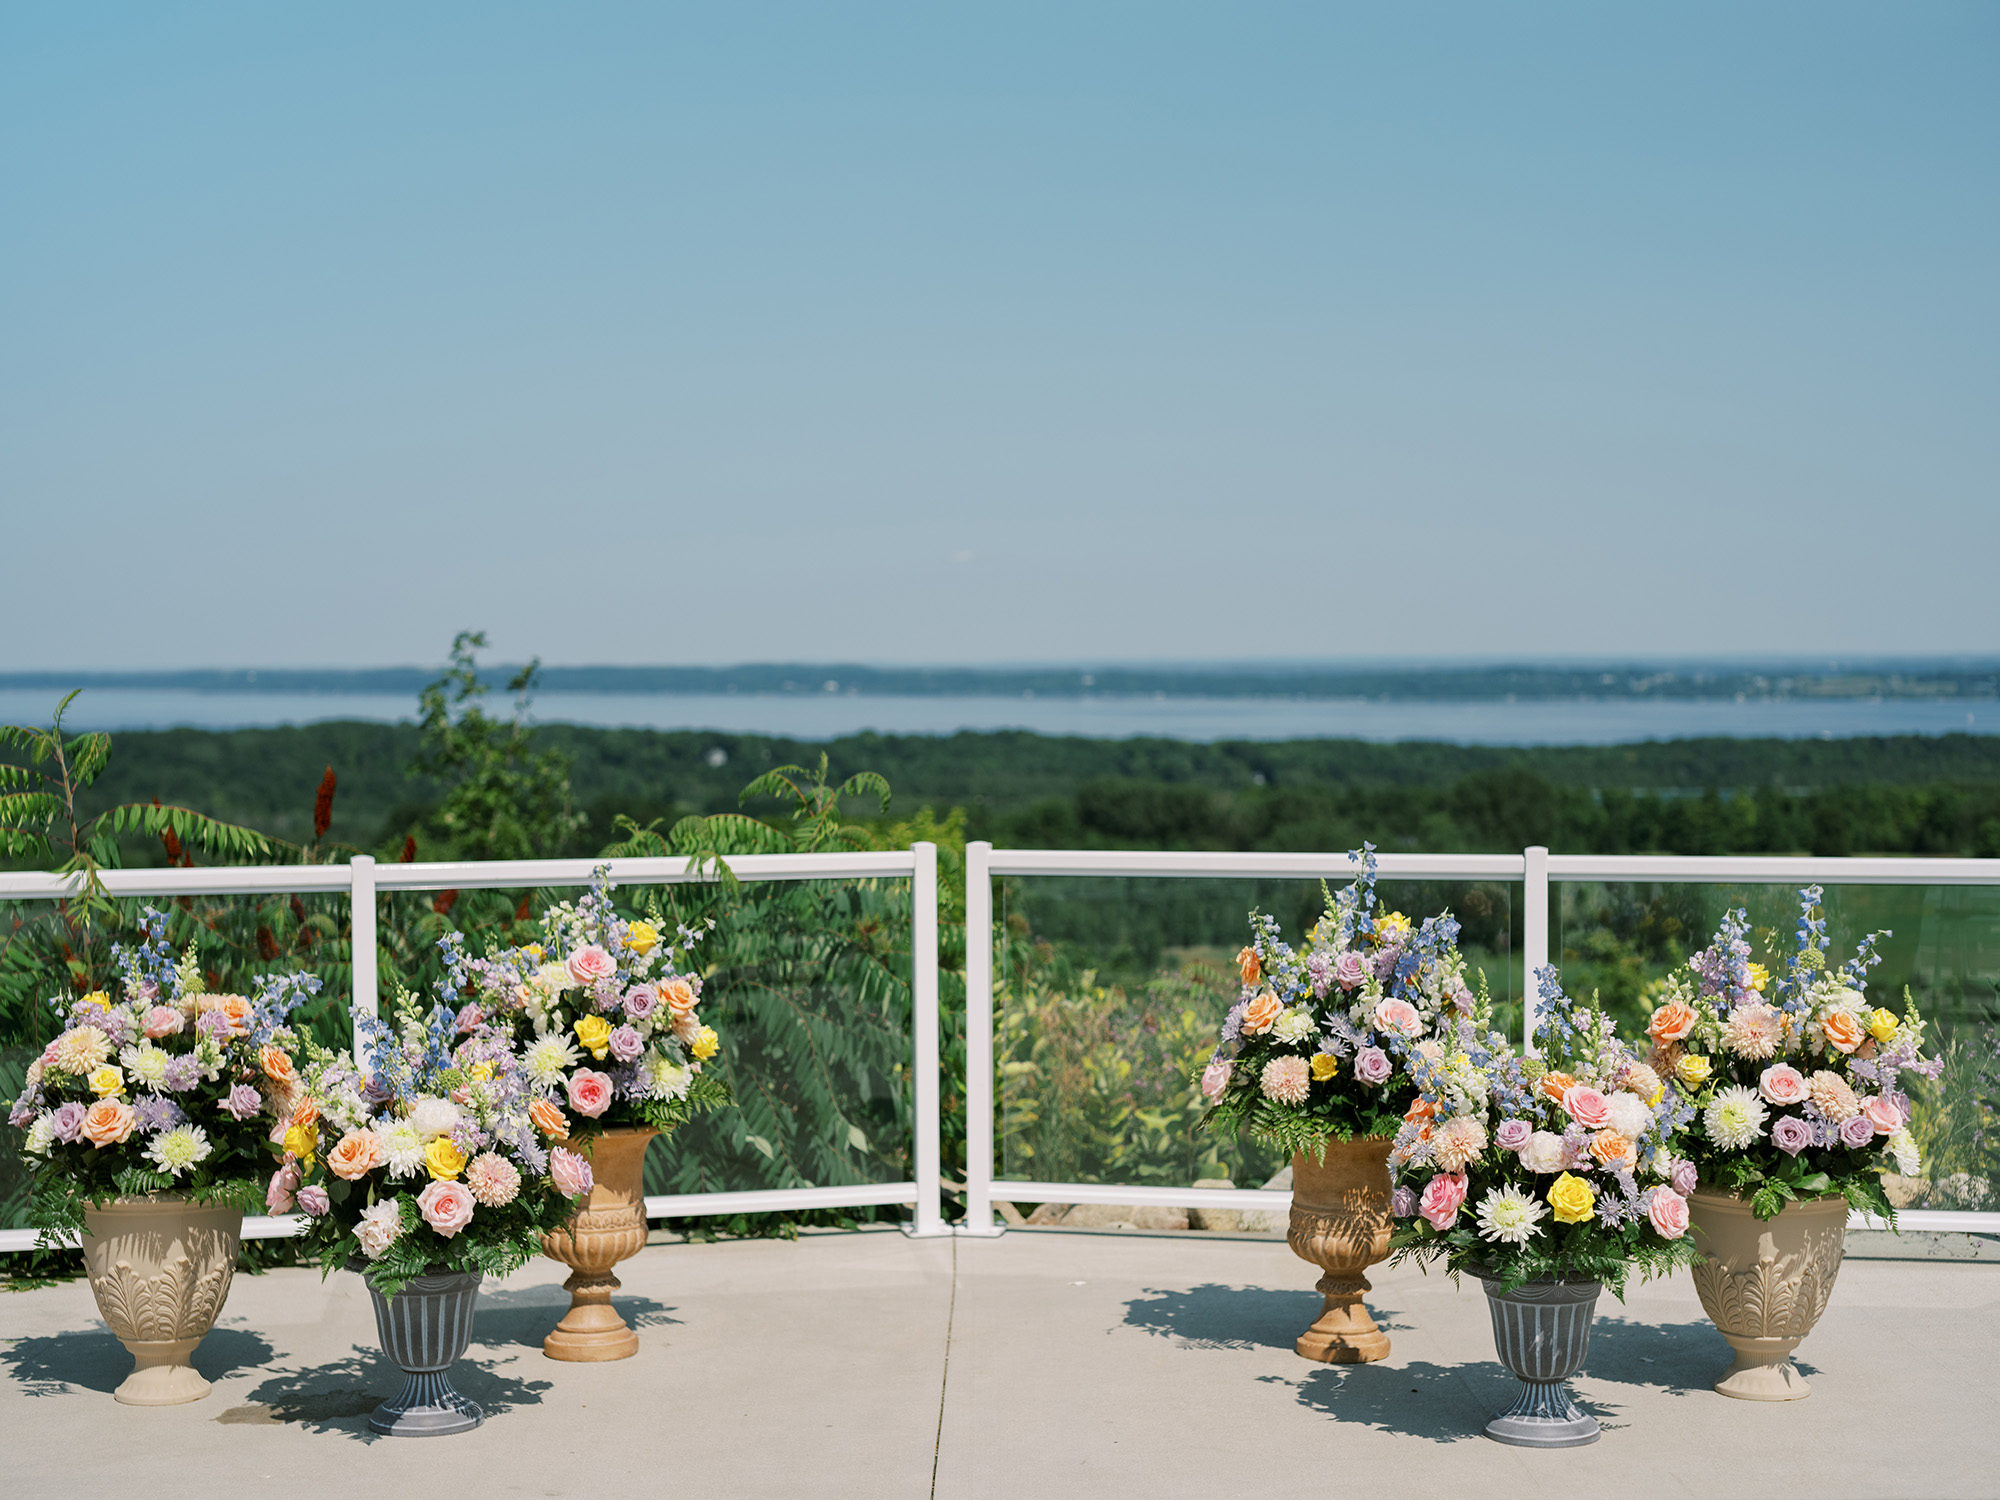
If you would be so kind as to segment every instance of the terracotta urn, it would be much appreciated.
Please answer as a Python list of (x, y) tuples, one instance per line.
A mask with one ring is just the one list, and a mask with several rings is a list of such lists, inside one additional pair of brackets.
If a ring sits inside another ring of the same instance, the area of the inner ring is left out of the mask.
[(1372, 1286), (1364, 1274), (1366, 1267), (1387, 1257), (1392, 1223), (1390, 1179), (1386, 1162), (1393, 1142), (1387, 1137), (1365, 1137), (1346, 1142), (1327, 1140), (1321, 1161), (1310, 1152), (1297, 1153), (1293, 1162), (1293, 1192), (1288, 1241), (1295, 1254), (1324, 1270), (1315, 1288), (1325, 1297), (1321, 1316), (1296, 1340), (1296, 1352), (1304, 1358), (1335, 1363), (1371, 1362), (1387, 1356), (1391, 1342), (1372, 1320), (1363, 1299)]
[(543, 1237), (544, 1254), (573, 1269), (563, 1287), (573, 1295), (571, 1307), (543, 1344), (549, 1358), (578, 1362), (598, 1362), (629, 1358), (638, 1352), (639, 1338), (612, 1307), (611, 1296), (621, 1285), (612, 1268), (645, 1247), (648, 1229), (644, 1206), (643, 1165), (648, 1142), (659, 1132), (650, 1127), (617, 1127), (602, 1132), (579, 1144), (564, 1142), (591, 1159), (593, 1186), (584, 1204), (563, 1227)]
[(243, 1215), (241, 1209), (192, 1203), (183, 1195), (161, 1193), (124, 1197), (85, 1212), (86, 1230), (81, 1240), (89, 1283), (104, 1322), (135, 1358), (135, 1370), (113, 1393), (121, 1404), (159, 1406), (196, 1401), (212, 1388), (190, 1363), (192, 1352), (215, 1323), (230, 1288), (239, 1247)]
[(1746, 1199), (1698, 1188), (1690, 1200), (1692, 1234), (1705, 1259), (1692, 1274), (1703, 1308), (1733, 1349), (1735, 1360), (1713, 1388), (1723, 1395), (1747, 1400), (1778, 1401), (1802, 1399), (1811, 1393), (1790, 1357), (1824, 1312), (1843, 1256), (1848, 1204), (1839, 1196), (1789, 1204), (1773, 1219), (1757, 1220)]

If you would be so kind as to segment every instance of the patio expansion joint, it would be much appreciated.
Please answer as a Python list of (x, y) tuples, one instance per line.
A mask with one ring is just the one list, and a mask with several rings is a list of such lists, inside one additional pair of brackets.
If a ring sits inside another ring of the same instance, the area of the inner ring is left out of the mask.
[(929, 1492), (932, 1500), (936, 1500), (937, 1482), (948, 1388), (951, 1347), (954, 1329), (956, 1297), (958, 1281), (958, 1239), (955, 1235), (950, 1238), (951, 1256), (951, 1277), (942, 1362), (938, 1416), (933, 1449), (933, 1467)]

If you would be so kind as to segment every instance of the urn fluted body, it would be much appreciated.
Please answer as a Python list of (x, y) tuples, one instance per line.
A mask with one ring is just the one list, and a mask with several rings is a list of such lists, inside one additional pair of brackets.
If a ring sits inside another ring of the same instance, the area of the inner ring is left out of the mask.
[(482, 1272), (447, 1272), (433, 1267), (433, 1273), (413, 1278), (392, 1298), (368, 1284), (383, 1349), (406, 1375), (402, 1390), (371, 1413), (367, 1425), (378, 1434), (401, 1437), (434, 1437), (472, 1430), (483, 1423), (483, 1409), (453, 1388), (447, 1371), (469, 1346)]
[(1758, 1220), (1745, 1199), (1699, 1188), (1690, 1199), (1691, 1232), (1705, 1259), (1692, 1274), (1702, 1306), (1735, 1353), (1734, 1361), (1713, 1388), (1723, 1395), (1745, 1400), (1784, 1401), (1807, 1397), (1811, 1391), (1790, 1357), (1824, 1312), (1843, 1256), (1848, 1204), (1842, 1196), (1788, 1204), (1774, 1219)]
[(1388, 1355), (1391, 1342), (1370, 1317), (1363, 1297), (1372, 1288), (1364, 1270), (1387, 1256), (1392, 1223), (1391, 1185), (1386, 1162), (1393, 1142), (1383, 1137), (1364, 1137), (1345, 1142), (1327, 1140), (1323, 1160), (1306, 1151), (1295, 1155), (1288, 1241), (1293, 1252), (1325, 1272), (1315, 1287), (1325, 1299), (1321, 1315), (1298, 1339), (1294, 1348), (1301, 1357), (1325, 1362), (1352, 1363), (1376, 1361)]
[(591, 1159), (593, 1185), (585, 1202), (562, 1227), (542, 1237), (544, 1253), (573, 1270), (563, 1287), (572, 1294), (572, 1306), (543, 1344), (547, 1357), (574, 1362), (597, 1362), (629, 1358), (638, 1352), (639, 1338), (612, 1306), (611, 1296), (621, 1285), (612, 1268), (645, 1247), (648, 1229), (644, 1206), (643, 1165), (648, 1142), (659, 1132), (649, 1127), (618, 1127), (571, 1146)]
[(1483, 1278), (1500, 1363), (1522, 1381), (1522, 1391), (1513, 1404), (1488, 1422), (1485, 1435), (1508, 1445), (1544, 1448), (1580, 1446), (1597, 1441), (1601, 1434), (1597, 1420), (1579, 1407), (1565, 1382), (1583, 1367), (1601, 1284), (1594, 1281), (1538, 1280), (1503, 1293), (1499, 1282)]
[(207, 1395), (211, 1385), (191, 1366), (191, 1354), (216, 1321), (228, 1294), (239, 1247), (243, 1215), (241, 1209), (191, 1203), (182, 1195), (162, 1193), (126, 1197), (85, 1211), (86, 1229), (81, 1241), (90, 1286), (105, 1322), (135, 1358), (135, 1370), (113, 1393), (118, 1402), (134, 1405), (168, 1405), (195, 1401)]

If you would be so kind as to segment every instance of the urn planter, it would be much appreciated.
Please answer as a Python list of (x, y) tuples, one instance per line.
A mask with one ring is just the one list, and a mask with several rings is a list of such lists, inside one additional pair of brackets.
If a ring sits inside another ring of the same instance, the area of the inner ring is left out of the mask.
[(1321, 1315), (1295, 1342), (1299, 1356), (1323, 1362), (1354, 1363), (1382, 1360), (1390, 1351), (1390, 1341), (1371, 1318), (1363, 1297), (1372, 1288), (1364, 1270), (1387, 1256), (1392, 1223), (1391, 1185), (1386, 1162), (1393, 1141), (1382, 1137), (1363, 1137), (1346, 1142), (1327, 1140), (1323, 1161), (1304, 1151), (1295, 1155), (1288, 1241), (1295, 1254), (1324, 1270), (1316, 1288), (1325, 1299)]
[(610, 1297), (621, 1285), (612, 1268), (644, 1247), (648, 1230), (643, 1198), (643, 1163), (649, 1140), (659, 1132), (650, 1127), (622, 1127), (607, 1130), (576, 1147), (591, 1159), (593, 1185), (585, 1202), (562, 1227), (542, 1237), (544, 1254), (573, 1269), (563, 1288), (572, 1294), (572, 1305), (543, 1345), (549, 1358), (577, 1362), (598, 1362), (629, 1358), (638, 1352), (639, 1338), (614, 1309)]
[(1788, 1204), (1774, 1219), (1758, 1220), (1745, 1199), (1700, 1188), (1690, 1198), (1691, 1231), (1705, 1259), (1692, 1273), (1703, 1308), (1734, 1351), (1734, 1361), (1713, 1387), (1718, 1393), (1738, 1399), (1768, 1401), (1798, 1400), (1811, 1394), (1790, 1356), (1824, 1313), (1843, 1256), (1848, 1204), (1842, 1196)]
[(124, 1197), (85, 1211), (86, 1230), (81, 1239), (90, 1286), (104, 1321), (135, 1358), (135, 1369), (113, 1394), (123, 1404), (155, 1406), (192, 1402), (207, 1395), (211, 1385), (190, 1364), (192, 1352), (212, 1327), (227, 1297), (239, 1247), (243, 1214), (239, 1208), (191, 1203), (184, 1195), (161, 1193)]
[(382, 1348), (406, 1375), (398, 1395), (380, 1405), (367, 1419), (371, 1431), (393, 1437), (433, 1437), (468, 1431), (482, 1424), (483, 1410), (451, 1386), (448, 1371), (470, 1344), (477, 1293), (483, 1273), (439, 1271), (414, 1278), (391, 1298), (368, 1283)]
[(1601, 1434), (1597, 1421), (1578, 1406), (1566, 1382), (1583, 1367), (1601, 1284), (1594, 1281), (1533, 1280), (1503, 1293), (1499, 1282), (1482, 1278), (1492, 1320), (1496, 1347), (1502, 1365), (1522, 1382), (1521, 1393), (1510, 1407), (1495, 1416), (1485, 1427), (1486, 1436), (1508, 1445), (1541, 1448), (1574, 1447), (1596, 1442)]

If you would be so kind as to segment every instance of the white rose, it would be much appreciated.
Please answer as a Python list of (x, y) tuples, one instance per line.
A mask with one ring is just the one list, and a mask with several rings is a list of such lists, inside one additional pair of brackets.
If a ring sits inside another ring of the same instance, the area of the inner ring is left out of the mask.
[(396, 1201), (382, 1201), (363, 1211), (356, 1226), (356, 1234), (365, 1255), (371, 1259), (379, 1258), (400, 1235), (402, 1227), (399, 1206)]
[(418, 1136), (426, 1140), (448, 1134), (459, 1124), (460, 1116), (458, 1108), (448, 1100), (426, 1097), (417, 1100), (408, 1118), (408, 1123)]
[(1621, 1090), (1609, 1097), (1608, 1122), (1610, 1128), (1635, 1141), (1644, 1134), (1653, 1122), (1653, 1113), (1644, 1101), (1631, 1092)]
[(1563, 1170), (1565, 1155), (1562, 1137), (1547, 1131), (1536, 1131), (1520, 1153), (1520, 1160), (1528, 1170), (1538, 1173), (1553, 1173)]

